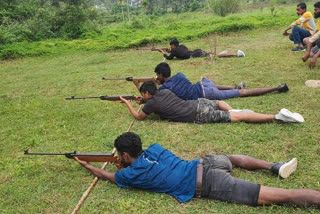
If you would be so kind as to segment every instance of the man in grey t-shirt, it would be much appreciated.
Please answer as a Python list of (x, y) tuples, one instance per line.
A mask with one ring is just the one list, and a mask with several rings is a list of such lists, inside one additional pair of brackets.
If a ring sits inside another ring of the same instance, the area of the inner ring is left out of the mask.
[(223, 101), (209, 100), (202, 98), (195, 100), (190, 100), (186, 101), (181, 99), (174, 95), (171, 91), (166, 89), (164, 90), (158, 91), (154, 82), (148, 81), (143, 84), (140, 88), (140, 92), (144, 101), (146, 102), (141, 112), (138, 113), (132, 106), (129, 101), (121, 97), (122, 102), (126, 104), (131, 114), (138, 120), (144, 120), (149, 114), (154, 113), (159, 115), (161, 119), (164, 119), (177, 122), (190, 122), (203, 123), (226, 122), (240, 122), (240, 121), (253, 123), (258, 122), (267, 122), (277, 120), (285, 122), (304, 122), (304, 118), (298, 113), (293, 113), (286, 109), (282, 109), (277, 115), (269, 114), (263, 114), (252, 112), (237, 112), (232, 110), (231, 106), (224, 102)]

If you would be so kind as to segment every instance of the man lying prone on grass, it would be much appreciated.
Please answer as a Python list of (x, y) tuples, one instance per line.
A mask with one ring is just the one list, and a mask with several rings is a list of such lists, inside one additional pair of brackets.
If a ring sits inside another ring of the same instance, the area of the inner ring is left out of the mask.
[[(205, 57), (209, 56), (212, 57), (216, 54), (215, 53), (209, 52), (204, 51), (200, 49), (198, 49), (191, 51), (185, 46), (183, 45), (179, 45), (179, 41), (176, 39), (174, 39), (170, 41), (170, 50), (168, 51), (162, 50), (164, 49), (159, 49), (158, 51), (164, 54), (165, 55), (163, 55), (166, 59), (171, 60), (175, 57), (178, 59), (185, 59), (201, 57)], [(222, 52), (217, 55), (218, 58), (229, 57), (245, 57), (245, 53), (243, 51), (239, 50), (238, 49), (237, 53), (232, 54), (225, 51)], [(169, 56), (165, 53), (168, 52), (171, 54)]]
[(250, 170), (254, 170), (258, 169), (269, 170), (273, 173), (283, 178), (287, 177), (295, 171), (297, 166), (297, 159), (295, 158), (283, 163), (272, 163), (244, 155), (210, 155), (190, 161), (183, 160), (158, 144), (152, 144), (147, 150), (142, 150), (142, 143), (139, 136), (131, 132), (128, 132), (121, 135), (115, 140), (114, 144), (122, 164), (125, 168), (115, 173), (111, 173), (99, 168), (94, 167), (87, 162), (75, 158), (78, 162), (96, 176), (114, 183), (119, 187), (126, 188), (130, 187), (144, 189), (154, 192), (165, 193), (171, 195), (181, 203), (185, 203), (195, 197), (207, 198), (224, 201), (255, 206), (259, 205), (282, 204), (289, 204), (305, 206), (309, 206), (314, 205), (320, 207), (320, 192), (308, 189), (288, 189), (269, 187), (232, 177), (230, 174), (232, 170), (232, 165)]
[(159, 115), (161, 119), (178, 122), (212, 123), (221, 122), (240, 122), (240, 121), (253, 123), (260, 122), (267, 122), (277, 120), (285, 122), (304, 122), (304, 118), (298, 113), (293, 113), (286, 109), (282, 109), (277, 115), (256, 113), (249, 110), (245, 111), (233, 110), (230, 105), (222, 101), (210, 100), (204, 98), (200, 98), (197, 100), (182, 100), (175, 95), (168, 89), (158, 91), (154, 82), (149, 81), (142, 84), (140, 88), (140, 92), (145, 103), (142, 111), (138, 113), (132, 106), (129, 101), (121, 97), (122, 102), (126, 104), (131, 114), (138, 120), (144, 120), (149, 114), (154, 113)]

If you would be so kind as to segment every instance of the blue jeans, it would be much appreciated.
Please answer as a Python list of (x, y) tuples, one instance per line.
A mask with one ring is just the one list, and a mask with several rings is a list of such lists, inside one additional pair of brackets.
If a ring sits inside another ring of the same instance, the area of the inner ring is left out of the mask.
[(238, 97), (240, 96), (239, 90), (238, 89), (228, 90), (219, 90), (213, 82), (206, 78), (203, 78), (202, 81), (202, 85), (205, 93), (205, 97), (204, 98), (211, 100), (223, 100)]
[(290, 36), (290, 40), (294, 41), (294, 44), (303, 44), (303, 39), (311, 36), (310, 32), (307, 30), (300, 27), (295, 26), (292, 30), (292, 35)]

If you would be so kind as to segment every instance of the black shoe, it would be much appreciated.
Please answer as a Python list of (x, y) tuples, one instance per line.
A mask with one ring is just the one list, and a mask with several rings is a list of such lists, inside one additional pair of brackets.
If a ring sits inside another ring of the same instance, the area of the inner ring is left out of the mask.
[(298, 46), (294, 48), (290, 51), (295, 52), (303, 51), (306, 49), (303, 47)]
[(297, 164), (297, 160), (298, 159), (294, 158), (286, 162), (284, 162), (272, 163), (271, 166), (270, 170), (275, 174), (276, 174), (282, 178), (286, 178), (291, 175), (295, 170), (296, 172)]
[(286, 83), (281, 83), (283, 84), (279, 85), (277, 90), (279, 91), (277, 92), (287, 92), (289, 89)]

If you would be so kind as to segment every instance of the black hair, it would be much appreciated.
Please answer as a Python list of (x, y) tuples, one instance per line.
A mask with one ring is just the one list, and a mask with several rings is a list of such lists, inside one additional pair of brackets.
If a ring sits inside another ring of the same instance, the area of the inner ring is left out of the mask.
[(140, 93), (145, 93), (147, 92), (151, 94), (152, 95), (154, 95), (156, 93), (157, 89), (156, 84), (152, 81), (147, 81), (143, 83), (140, 88)]
[(176, 39), (174, 39), (170, 41), (170, 45), (172, 45), (179, 46), (179, 41)]
[(320, 10), (320, 2), (316, 2), (314, 5), (315, 8), (319, 8)]
[(307, 7), (305, 3), (300, 3), (296, 6), (299, 7), (302, 9), (305, 9), (305, 11)]
[(155, 71), (156, 74), (162, 74), (163, 76), (163, 77), (167, 78), (171, 76), (171, 70), (169, 66), (166, 62), (162, 62), (156, 66)]
[(126, 132), (119, 136), (118, 136), (114, 142), (114, 146), (117, 150), (118, 152), (122, 154), (122, 153), (127, 152), (131, 157), (136, 158), (142, 153), (142, 143), (140, 137), (136, 134), (132, 132)]

